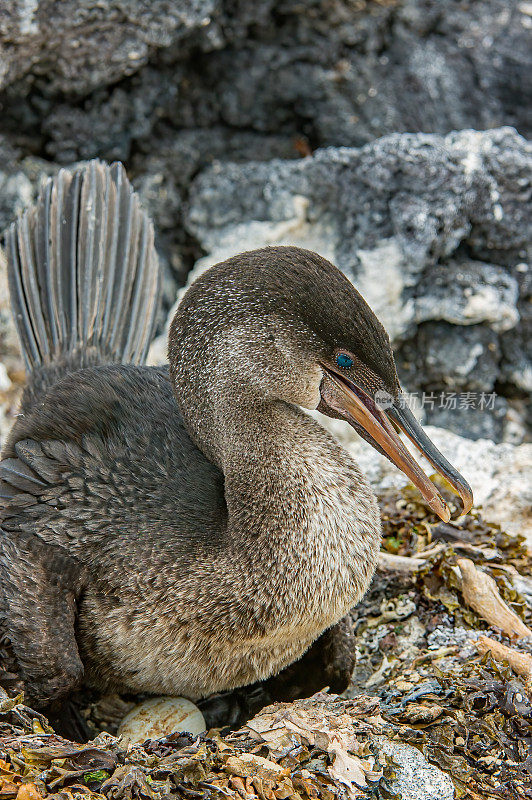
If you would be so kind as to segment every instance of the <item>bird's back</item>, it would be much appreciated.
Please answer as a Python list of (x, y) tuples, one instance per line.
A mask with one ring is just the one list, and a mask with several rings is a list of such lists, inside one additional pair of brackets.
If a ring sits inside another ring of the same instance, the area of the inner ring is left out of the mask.
[(33, 531), (42, 539), (66, 547), (90, 568), (92, 550), (103, 545), (110, 551), (116, 547), (115, 559), (139, 558), (141, 549), (155, 544), (163, 551), (166, 538), (172, 537), (181, 550), (189, 545), (196, 549), (204, 538), (209, 543), (224, 528), (225, 516), (222, 474), (203, 455), (191, 440), (185, 428), (169, 381), (167, 369), (121, 365), (99, 365), (70, 373), (49, 388), (43, 398), (18, 419), (10, 434), (0, 466), (4, 507), (0, 513), (4, 525), (17, 518), (26, 531)]
[[(201, 581), (198, 565), (213, 565), (225, 539), (226, 515), (222, 473), (201, 454), (186, 432), (165, 369), (117, 365), (91, 367), (70, 374), (49, 388), (42, 400), (14, 425), (0, 469), (1, 529), (0, 576), (2, 580), (4, 631), (14, 644), (24, 673), (24, 653), (42, 637), (38, 658), (46, 673), (53, 673), (54, 653), (67, 664), (81, 655), (85, 681), (102, 688), (136, 687), (135, 677), (127, 674), (131, 658), (117, 670), (117, 658), (107, 658), (110, 645), (126, 654), (128, 646), (150, 652), (163, 637), (150, 638), (162, 609), (176, 606), (165, 598), (181, 586), (192, 603), (195, 588)], [(62, 597), (68, 597), (76, 621), (76, 641), (62, 641), (71, 624)], [(33, 664), (25, 677), (32, 697), (32, 685), (37, 669)], [(71, 666), (61, 692), (71, 688)], [(149, 675), (159, 675), (158, 658)], [(118, 618), (120, 631), (113, 626), (113, 618)], [(38, 615), (32, 614), (36, 604), (41, 609)], [(55, 598), (59, 586), (61, 598)]]
[[(154, 329), (159, 299), (160, 276), (153, 241), (153, 230), (121, 166), (91, 162), (73, 172), (63, 170), (44, 186), (37, 203), (11, 226), (6, 239), (11, 304), (27, 369), (27, 382), (19, 415), (5, 445), (0, 463), (0, 626), (11, 642), (31, 702), (45, 704), (72, 691), (91, 662), (91, 646), (79, 632), (89, 615), (88, 630), (104, 627), (108, 601), (133, 609), (170, 568), (183, 578), (193, 570), (199, 554), (213, 553), (224, 534), (225, 514), (222, 477), (191, 441), (185, 429), (165, 370), (143, 366)], [(92, 597), (93, 615), (83, 612)]]

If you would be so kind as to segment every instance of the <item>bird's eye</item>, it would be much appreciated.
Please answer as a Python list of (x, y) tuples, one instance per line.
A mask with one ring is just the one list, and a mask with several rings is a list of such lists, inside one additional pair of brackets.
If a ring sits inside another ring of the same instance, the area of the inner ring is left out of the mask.
[(344, 369), (348, 369), (352, 367), (354, 363), (352, 358), (348, 355), (344, 353), (339, 353), (336, 357), (336, 364), (340, 367)]

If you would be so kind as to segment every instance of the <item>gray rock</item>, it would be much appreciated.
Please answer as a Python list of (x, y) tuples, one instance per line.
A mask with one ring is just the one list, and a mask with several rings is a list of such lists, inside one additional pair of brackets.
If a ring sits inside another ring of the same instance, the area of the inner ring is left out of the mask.
[(55, 173), (58, 169), (57, 165), (38, 158), (30, 157), (21, 159), (18, 151), (11, 146), (6, 138), (0, 135), (0, 238), (6, 228), (15, 218), (17, 214), (25, 209), (36, 197), (42, 182), (47, 176)]
[[(442, 137), (419, 134), (391, 135), (359, 149), (331, 148), (317, 151), (312, 158), (297, 161), (238, 165), (221, 163), (200, 175), (193, 186), (188, 226), (210, 249), (230, 227), (251, 220), (268, 224), (295, 220), (299, 212), (294, 204), (294, 197), (304, 197), (308, 202), (305, 219), (310, 225), (326, 222), (330, 225), (337, 257), (345, 271), (354, 275), (364, 272), (364, 262), (382, 261), (381, 249), (395, 249), (405, 286), (416, 285), (420, 272), (457, 251), (460, 244), (466, 244), (475, 260), (497, 243), (510, 260), (527, 246), (529, 233), (526, 218), (526, 189), (530, 190), (530, 149), (525, 141), (509, 128), (481, 133), (469, 131)], [(494, 157), (494, 153), (505, 154), (506, 165)], [(515, 174), (515, 182), (508, 181), (507, 173), (511, 168)]]
[(109, 161), (118, 160), (126, 161), (129, 157), (133, 139), (140, 135), (149, 133), (151, 128), (150, 121), (156, 98), (144, 97), (142, 113), (135, 105), (129, 105), (129, 99), (119, 87), (102, 103), (98, 96), (92, 97), (81, 107), (73, 107), (67, 104), (61, 104), (54, 107), (43, 122), (42, 131), (47, 137), (45, 148), (47, 156), (63, 164), (99, 157)]
[(434, 408), (426, 408), (422, 416), (424, 424), (446, 429), (457, 434), (467, 434), (468, 438), (474, 440), (485, 439), (499, 442), (506, 440), (505, 430), (508, 419), (508, 403), (503, 397), (496, 397), (492, 405), (490, 398), (486, 398), (487, 408), (480, 408), (477, 403), (473, 408), (461, 408), (459, 405), (455, 408), (444, 407), (442, 408), (435, 404)]
[(455, 797), (455, 791), (451, 777), (431, 763), (413, 746), (399, 742), (384, 739), (379, 743), (382, 750), (394, 760), (400, 767), (397, 777), (393, 782), (393, 790), (399, 793), (403, 800), (451, 800)]
[[(24, 209), (34, 199), (37, 182), (33, 170), (34, 162), (28, 161), (25, 168), (18, 159), (19, 155), (4, 138), (0, 136), (0, 390), (7, 388), (4, 384), (9, 383), (5, 366), (16, 369), (21, 369), (22, 365), (17, 336), (9, 300), (6, 259), (2, 246), (3, 232), (16, 215)], [(4, 404), (0, 404), (0, 440), (7, 427)]]
[[(526, 350), (526, 327), (520, 323), (520, 311), (529, 291), (522, 279), (523, 255), (530, 239), (526, 213), (532, 160), (529, 145), (511, 129), (482, 132), (466, 131), (442, 137), (419, 134), (392, 135), (360, 148), (327, 148), (302, 161), (274, 161), (238, 164), (220, 162), (202, 171), (192, 184), (186, 227), (208, 254), (197, 262), (192, 278), (207, 266), (239, 251), (269, 244), (294, 244), (314, 249), (335, 262), (354, 282), (386, 326), (396, 348), (407, 388), (412, 391), (500, 391), (508, 383), (508, 397), (513, 397), (517, 386), (523, 397), (531, 369)], [(490, 409), (458, 415), (435, 413), (434, 420), (477, 438), (488, 436), (500, 440), (504, 434), (507, 406), (504, 396)]]
[(518, 291), (517, 281), (505, 267), (464, 259), (458, 262), (450, 261), (428, 269), (416, 288), (415, 317), (417, 322), (440, 319), (458, 325), (472, 325), (485, 322), (495, 331), (503, 332), (514, 328), (519, 320), (519, 314), (517, 309)]
[(20, 211), (30, 203), (35, 193), (31, 181), (20, 167), (18, 160), (18, 152), (12, 148), (4, 137), (0, 136), (0, 233), (4, 230), (16, 215)]
[(452, 619), (448, 619), (447, 624), (443, 624), (435, 628), (427, 637), (427, 645), (429, 650), (437, 650), (442, 647), (447, 647), (455, 645), (459, 648), (459, 658), (468, 660), (478, 655), (478, 651), (475, 646), (475, 642), (484, 632), (468, 629), (461, 626), (453, 626)]
[[(502, 358), (501, 371), (501, 380), (508, 383), (510, 387), (515, 387), (516, 393), (526, 398), (532, 391), (532, 294), (527, 284), (522, 283), (522, 292), (518, 309), (520, 316), (520, 322), (515, 328), (501, 337)], [(518, 268), (523, 267), (530, 272), (527, 264), (521, 264)]]
[[(18, 339), (9, 301), (8, 283), (7, 276), (7, 266), (4, 250), (0, 247), (0, 390), (6, 387), (2, 386), (4, 381), (6, 365), (20, 369), (22, 368), (22, 359), (19, 346)], [(1, 409), (0, 414), (0, 421), (3, 419), (3, 413), (6, 409)], [(0, 422), (0, 431), (2, 426)]]
[[(188, 271), (201, 251), (193, 242), (183, 223), (183, 215), (187, 204), (190, 182), (203, 169), (222, 157), (227, 157), (234, 161), (264, 160), (281, 157), (291, 157), (294, 153), (294, 142), (288, 137), (258, 134), (253, 132), (229, 131), (221, 126), (209, 130), (195, 129), (171, 135), (168, 130), (158, 143), (157, 152), (137, 155), (133, 163), (133, 182), (140, 195), (143, 205), (154, 220), (158, 234), (157, 244), (160, 255), (179, 285), (185, 282)], [(170, 306), (175, 299), (175, 285), (173, 285), (173, 296), (168, 298)]]
[(489, 326), (479, 325), (464, 327), (443, 322), (427, 322), (419, 326), (415, 337), (402, 345), (397, 354), (397, 360), (402, 380), (405, 386), (422, 386), (425, 391), (435, 391), (442, 390), (446, 387), (457, 392), (464, 390), (491, 392), (499, 375), (500, 352), (499, 337)]
[[(356, 146), (395, 131), (447, 132), (470, 127), (484, 129), (512, 123), (525, 135), (530, 129), (529, 109), (531, 64), (529, 45), (530, 9), (522, 0), (486, 0), (478, 5), (449, 0), (443, 5), (433, 0), (400, 0), (390, 3), (309, 0), (262, 0), (252, 3), (228, 0), (155, 0), (148, 6), (141, 0), (62, 1), (44, 0), (4, 0), (0, 12), (0, 89), (8, 89), (3, 102), (4, 122), (17, 140), (28, 137), (31, 126), (39, 154), (63, 161), (75, 150), (75, 158), (128, 152), (132, 142), (154, 143), (154, 129), (162, 119), (175, 129), (223, 126), (230, 130), (307, 136), (313, 146), (336, 145)], [(76, 121), (73, 129), (68, 107)]]
[(36, 0), (30, 3), (21, 3), (16, 0), (5, 0), (0, 11), (0, 85), (5, 86), (28, 75), (46, 75), (50, 90), (83, 94), (132, 74), (145, 64), (155, 49), (169, 47), (202, 30), (207, 42), (218, 3), (214, 0), (195, 0), (187, 2), (156, 0), (148, 5), (140, 0), (104, 0), (96, 4), (90, 0), (55, 2), (51, 0)]
[[(224, 121), (233, 127), (248, 128), (265, 132), (300, 130), (316, 143), (357, 146), (393, 131), (421, 130), (439, 133), (470, 127), (486, 128), (508, 123), (527, 129), (526, 111), (520, 107), (529, 86), (527, 70), (531, 63), (527, 45), (529, 16), (517, 1), (491, 0), (473, 8), (453, 0), (443, 6), (430, 0), (404, 0), (391, 4), (363, 3), (357, 9), (345, 0), (303, 3), (294, 0), (269, 3), (270, 9), (245, 37), (227, 35), (228, 45), (202, 59), (202, 71), (190, 70), (188, 87), (181, 103), (173, 108), (170, 116), (175, 125), (209, 125)], [(230, 7), (224, 4), (222, 20)]]

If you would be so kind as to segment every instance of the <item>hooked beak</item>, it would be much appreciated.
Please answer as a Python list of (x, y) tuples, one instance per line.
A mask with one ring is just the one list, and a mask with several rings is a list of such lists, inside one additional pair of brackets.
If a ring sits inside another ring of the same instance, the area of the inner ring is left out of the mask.
[(437, 449), (425, 433), (409, 409), (400, 407), (390, 398), (389, 407), (381, 410), (367, 394), (343, 375), (337, 373), (328, 367), (323, 367), (334, 388), (333, 392), (328, 391), (323, 398), (326, 404), (355, 427), (361, 426), (368, 436), (370, 442), (386, 455), (399, 469), (403, 471), (418, 488), (429, 506), (446, 523), (450, 518), (450, 511), (437, 489), (410, 454), (397, 434), (390, 420), (402, 430), (440, 474), (451, 484), (462, 500), (464, 514), (470, 510), (473, 502), (472, 490), (465, 480)]

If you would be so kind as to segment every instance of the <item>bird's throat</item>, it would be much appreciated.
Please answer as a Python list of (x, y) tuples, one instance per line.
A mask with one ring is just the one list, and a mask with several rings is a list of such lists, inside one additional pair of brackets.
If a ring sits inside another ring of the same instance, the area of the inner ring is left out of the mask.
[(225, 422), (221, 451), (218, 455), (225, 476), (225, 493), (228, 510), (228, 532), (241, 558), (249, 565), (249, 571), (268, 583), (274, 596), (281, 598), (292, 616), (301, 608), (306, 618), (313, 614), (326, 626), (340, 619), (362, 596), (374, 571), (380, 539), (380, 521), (376, 501), (365, 479), (350, 456), (320, 425), (299, 409), (284, 403), (271, 403), (249, 415), (241, 408), (231, 425)]

